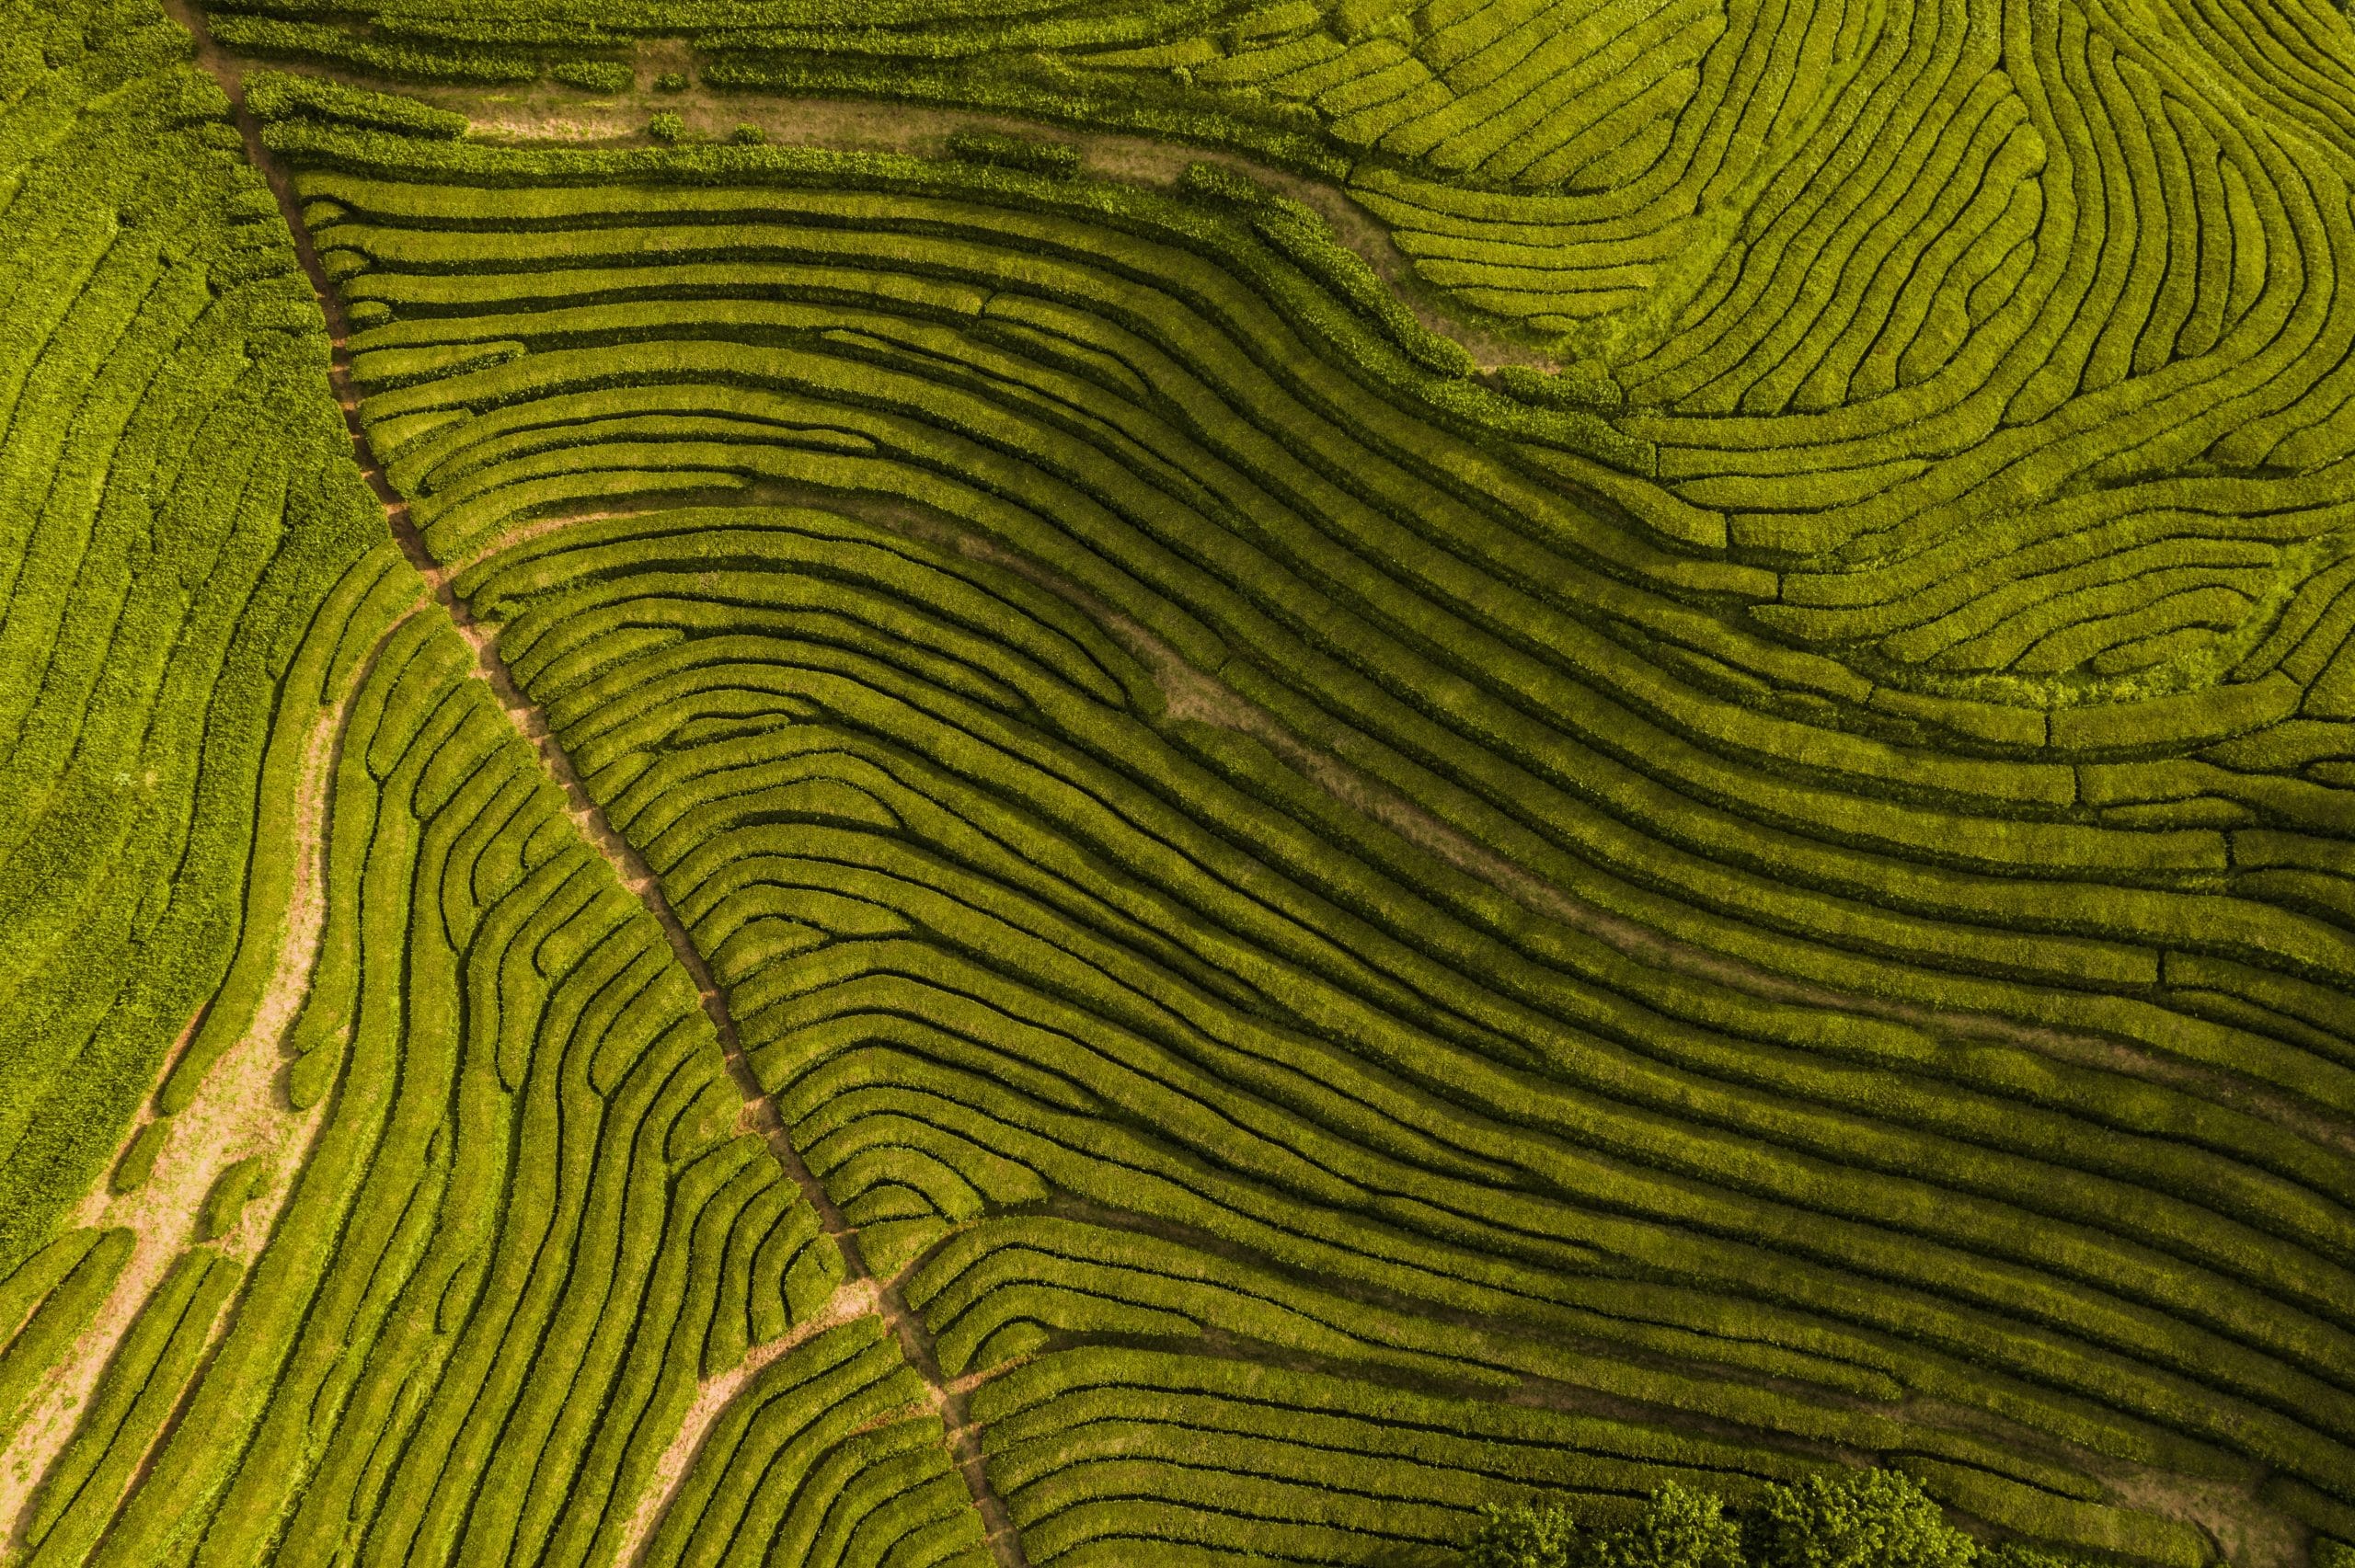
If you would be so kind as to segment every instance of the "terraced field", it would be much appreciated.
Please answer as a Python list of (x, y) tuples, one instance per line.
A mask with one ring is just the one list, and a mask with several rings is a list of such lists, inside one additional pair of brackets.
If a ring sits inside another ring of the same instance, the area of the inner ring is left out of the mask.
[(1671, 1482), (1752, 1517), (1781, 1485), (1868, 1465), (1903, 1471), (2006, 1564), (2355, 1565), (2355, 516), (2350, 507), (2355, 30), (2311, 0), (1821, 6), (1525, 0), (1043, 6), (643, 0), (0, 1), (0, 1496), (25, 1563), (1441, 1564), (1498, 1505), (1555, 1501), (1606, 1529)]

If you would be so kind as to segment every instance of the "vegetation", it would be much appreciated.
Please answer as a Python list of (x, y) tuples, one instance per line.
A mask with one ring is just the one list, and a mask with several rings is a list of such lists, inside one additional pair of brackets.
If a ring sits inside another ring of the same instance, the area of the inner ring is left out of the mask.
[(1818, 1472), (1794, 1484), (1765, 1489), (1746, 1528), (1725, 1514), (1720, 1498), (1670, 1483), (1658, 1489), (1633, 1522), (1614, 1529), (1580, 1530), (1569, 1508), (1527, 1503), (1489, 1506), (1461, 1556), (1463, 1568), (1967, 1568), (1980, 1561), (2021, 1568), (2039, 1555), (2009, 1547), (1987, 1549), (1946, 1522), (1940, 1510), (1912, 1480), (1896, 1471), (1872, 1470), (1832, 1476)]
[[(0, 6), (0, 1413), (13, 1553), (50, 1564), (1439, 1564), (1489, 1568), (2348, 1568), (2355, 1533), (2355, 522), (2348, 512), (2355, 55), (2326, 7), (2169, 0), (2131, 23), (2097, 5), (1771, 7), (1565, 0), (805, 6), (797, 0), (218, 0), (201, 52), (147, 0)], [(871, 97), (908, 111), (829, 116), (798, 97)]]
[(335, 584), (378, 537), (333, 409), (317, 395), (328, 346), (276, 207), (240, 154), (220, 89), (187, 66), (187, 38), (146, 3), (0, 7), (0, 74), (8, 101), (6, 203), (0, 215), (0, 295), (6, 297), (6, 416), (0, 441), (0, 1276), (40, 1252), (61, 1213), (107, 1176), (122, 1133), (190, 1019), (204, 1012), (185, 1057), (201, 1061), (251, 1012), (252, 991), (230, 962), (241, 941), (268, 941), (280, 912), (247, 886), (269, 881), (278, 849), (258, 831), (270, 737), (283, 709), (276, 679)]

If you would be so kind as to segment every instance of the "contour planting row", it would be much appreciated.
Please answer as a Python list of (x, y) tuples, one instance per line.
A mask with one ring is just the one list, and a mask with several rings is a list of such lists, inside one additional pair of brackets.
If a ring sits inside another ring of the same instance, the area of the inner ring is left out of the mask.
[(274, 204), (238, 155), (224, 97), (184, 63), (184, 37), (146, 5), (0, 6), (0, 94), (11, 106), (0, 150), (0, 1272), (42, 1246), (60, 1212), (100, 1178), (126, 1121), (191, 1018), (220, 984), (250, 910), (241, 893), (247, 866), (276, 853), (253, 829), (276, 676), (328, 589), (373, 538), (355, 476), (336, 475), (345, 436), (314, 390), (326, 361), (325, 334)]
[[(466, 647), (438, 610), (408, 611), (422, 587), (387, 543), (349, 578), (286, 674), (289, 710), (332, 703), (358, 670), (330, 779), (324, 931), (281, 1081), (296, 1110), (325, 1110), (207, 1359), (197, 1364), (167, 1325), (220, 1300), (238, 1273), (196, 1248), (151, 1299), (22, 1524), (36, 1563), (303, 1562), (410, 1561), (573, 1564), (609, 1560), (703, 1384), (831, 1304), (844, 1261), (761, 1140), (735, 1130), (741, 1106), (694, 988), (654, 921), (581, 839), (534, 753), (470, 670)], [(864, 1479), (839, 1508), (902, 1507), (900, 1493), (941, 1494), (904, 1466)], [(936, 1430), (900, 1447), (948, 1472)]]
[[(775, 481), (910, 507), (1018, 551), (1120, 610), (1312, 744), (1327, 745), (1462, 834), (1575, 898), (1757, 967), (1918, 1009), (1966, 1009), (2106, 1034), (2259, 1082), (2294, 1127), (2355, 1102), (2339, 990), (2355, 975), (2346, 796), (2326, 773), (2340, 727), (2298, 719), (2295, 671), (2177, 699), (2038, 713), (1886, 688), (1742, 629), (1738, 603), (1775, 590), (1767, 573), (1671, 553), (1558, 487), (1563, 450), (1456, 434), (1457, 418), (1378, 378), (1373, 329), (1343, 307), (1304, 315), (1308, 280), (1222, 207), (951, 167), (748, 155), (772, 185), (470, 188), (309, 169), (300, 177), (329, 265), (369, 328), (353, 340), (368, 421), (440, 555), (460, 562), (540, 514)], [(2281, 629), (2284, 664), (2346, 626), (2323, 614)], [(595, 168), (596, 159), (466, 153), (489, 168)], [(283, 143), (355, 162), (352, 143), (287, 125)], [(367, 158), (435, 158), (426, 144), (378, 138)]]
[[(1613, 1404), (1661, 1444), (1683, 1422), (1739, 1428), (1743, 1472), (1772, 1478), (1834, 1446), (1924, 1458), (1978, 1478), (1971, 1505), (2031, 1534), (2174, 1562), (2200, 1556), (2171, 1527), (2100, 1505), (2095, 1454), (2224, 1478), (2254, 1459), (2303, 1481), (2277, 1490), (2325, 1520), (2355, 1494), (2355, 1325), (2346, 1322), (2348, 1160), (2181, 1094), (2109, 1073), (1944, 1050), (1916, 1030), (1779, 1003), (1629, 960), (1569, 925), (1534, 915), (1327, 797), (1248, 738), (1171, 717), (1147, 671), (1078, 608), (1013, 574), (836, 514), (738, 507), (583, 521), (521, 536), (458, 578), (615, 825), (640, 848), (724, 985), (752, 1064), (879, 1271), (903, 1268), (951, 1377), (1104, 1346), (1180, 1341), (1264, 1366), (1319, 1364), (1437, 1386), (1453, 1398)], [(1226, 1475), (1176, 1454), (1077, 1471), (1021, 1504), (1035, 1476), (982, 1413), (996, 1485), (1040, 1552), (1089, 1530), (1041, 1521), (1147, 1471), (1151, 1494), (1274, 1525), (1292, 1516), (1288, 1483), (1246, 1505)], [(1359, 1500), (1305, 1560), (1347, 1561), (1389, 1533), (1443, 1539), (1447, 1519)], [(1427, 1481), (1430, 1509), (1464, 1508), (1537, 1483), (1502, 1462)], [(1978, 1409), (2013, 1434), (2002, 1446), (1897, 1405), (1909, 1392)], [(1624, 1495), (1652, 1472), (1559, 1456), (1563, 1483)], [(2232, 1121), (2298, 1164), (2292, 1177), (2191, 1129)]]
[[(2355, 313), (2333, 282), (2355, 241), (2338, 17), (2317, 9), (2293, 25), (2236, 0), (2181, 0), (2145, 18), (2084, 3), (2006, 10), (1989, 0), (1886, 8), (1432, 0), (1423, 5), (1170, 6), (976, 20), (955, 7), (900, 7), (854, 27), (764, 27), (757, 9), (697, 37), (713, 84), (935, 99), (1226, 144), (1338, 180), (1389, 229), (1421, 280), (1461, 307), (1540, 333), (1579, 375), (1526, 378), (1531, 395), (1591, 402), (1653, 450), (1643, 466), (1752, 558), (1798, 567), (1759, 618), (1780, 631), (2065, 704), (2257, 683), (2275, 666), (2253, 659), (2287, 601), (2317, 615), (2334, 596), (2313, 579), (2349, 557), (2345, 464), (2355, 458), (2347, 355)], [(2318, 717), (2355, 717), (2355, 655), (2315, 694)], [(704, 27), (715, 19), (656, 4), (629, 9), (624, 28)]]

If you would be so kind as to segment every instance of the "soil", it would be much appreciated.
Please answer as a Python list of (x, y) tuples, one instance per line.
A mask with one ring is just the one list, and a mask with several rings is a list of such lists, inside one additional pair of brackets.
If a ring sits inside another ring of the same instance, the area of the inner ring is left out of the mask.
[[(147, 1181), (129, 1193), (115, 1196), (103, 1179), (69, 1219), (75, 1227), (128, 1228), (135, 1234), (132, 1250), (104, 1303), (63, 1360), (51, 1371), (0, 1461), (0, 1520), (19, 1521), (39, 1479), (72, 1437), (77, 1413), (90, 1398), (109, 1360), (170, 1267), (194, 1242), (198, 1214), (221, 1172), (254, 1154), (269, 1158), (268, 1177), (234, 1228), (211, 1244), (225, 1255), (249, 1264), (267, 1238), (323, 1117), (326, 1101), (298, 1113), (285, 1096), (283, 1042), (306, 995), (324, 926), (328, 789), (349, 696), (313, 722), (292, 809), (281, 818), (299, 850), (274, 967), (251, 1024), (210, 1069), (193, 1101), (177, 1115)], [(139, 1113), (121, 1147), (156, 1115), (152, 1101)], [(217, 1315), (213, 1332), (215, 1342), (235, 1314), (234, 1301)], [(167, 1059), (166, 1076), (193, 1032), (193, 1024)]]
[(702, 1380), (695, 1399), (642, 1493), (612, 1561), (634, 1566), (685, 1477), (712, 1425), (754, 1377), (773, 1362), (828, 1329), (880, 1310), (874, 1281), (858, 1278), (843, 1284), (819, 1312), (777, 1339), (752, 1348), (738, 1366)]

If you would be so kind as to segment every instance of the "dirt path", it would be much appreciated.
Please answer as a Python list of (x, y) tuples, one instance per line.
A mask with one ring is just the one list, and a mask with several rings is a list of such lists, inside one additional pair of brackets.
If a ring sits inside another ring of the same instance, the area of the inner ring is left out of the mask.
[(658, 922), (680, 963), (693, 979), (719, 1040), (727, 1069), (744, 1102), (744, 1118), (801, 1189), (843, 1255), (850, 1286), (866, 1287), (948, 1425), (951, 1453), (980, 1512), (992, 1552), (1000, 1568), (1027, 1568), (1027, 1562), (1007, 1514), (986, 1482), (980, 1444), (962, 1394), (946, 1386), (925, 1327), (891, 1282), (877, 1280), (864, 1260), (856, 1233), (800, 1158), (766, 1093), (751, 1068), (724, 995), (645, 861), (611, 825), (580, 780), (541, 711), (524, 695), (500, 655), (495, 627), (479, 621), (450, 585), (451, 573), (431, 558), (405, 500), (391, 486), (366, 435), (350, 373), (349, 324), (301, 217), (289, 178), (260, 142), (259, 127), (244, 101), (242, 62), (220, 50), (190, 0), (164, 0), (165, 9), (193, 35), (197, 64), (216, 78), (229, 97), (249, 160), (267, 180), (330, 330), (330, 386), (343, 412), (357, 464), (383, 506), (389, 531), (474, 651), (476, 669), (563, 794), (570, 818)]
[(640, 1496), (613, 1559), (617, 1564), (637, 1565), (656, 1526), (668, 1510), (713, 1425), (754, 1377), (775, 1361), (828, 1329), (881, 1310), (877, 1289), (871, 1277), (844, 1282), (819, 1312), (775, 1341), (754, 1348), (734, 1368), (702, 1381), (697, 1396)]
[[(323, 1119), (327, 1099), (299, 1113), (285, 1097), (281, 1046), (306, 994), (324, 929), (328, 795), (350, 694), (316, 718), (306, 742), (294, 801), (282, 828), (298, 846), (295, 867), (273, 968), (254, 1017), (240, 1038), (213, 1064), (192, 1101), (170, 1120), (169, 1133), (146, 1182), (127, 1194), (114, 1195), (103, 1179), (69, 1219), (74, 1227), (126, 1227), (135, 1234), (132, 1253), (91, 1323), (47, 1379), (0, 1461), (0, 1515), (13, 1537), (41, 1479), (68, 1441), (109, 1359), (171, 1266), (194, 1242), (199, 1213), (222, 1171), (257, 1154), (268, 1160), (266, 1181), (233, 1228), (212, 1243), (223, 1254), (248, 1264), (265, 1242)], [(216, 1314), (207, 1354), (235, 1314), (235, 1298)], [(155, 1117), (152, 1101), (141, 1110), (123, 1144)], [(186, 1034), (167, 1059), (161, 1083), (187, 1043)]]

